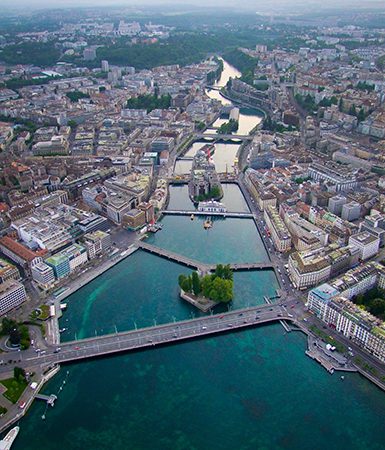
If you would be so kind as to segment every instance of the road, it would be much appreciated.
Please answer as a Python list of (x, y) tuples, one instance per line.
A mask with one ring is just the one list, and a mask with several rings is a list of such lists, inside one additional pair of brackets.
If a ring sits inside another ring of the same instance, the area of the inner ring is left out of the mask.
[(282, 320), (294, 321), (293, 315), (289, 314), (283, 303), (272, 305), (261, 305), (245, 309), (232, 311), (221, 314), (214, 314), (194, 319), (119, 333), (63, 343), (58, 346), (48, 345), (38, 350), (31, 348), (22, 352), (16, 352), (17, 358), (16, 362), (0, 365), (0, 373), (4, 373), (16, 365), (24, 368), (29, 369), (101, 356), (120, 352), (145, 348), (213, 334), (254, 326), (259, 324)]

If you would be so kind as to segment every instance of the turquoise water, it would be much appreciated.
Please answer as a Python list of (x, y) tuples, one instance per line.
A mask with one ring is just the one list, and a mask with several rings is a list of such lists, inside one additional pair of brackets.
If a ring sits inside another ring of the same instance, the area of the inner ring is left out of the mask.
[(70, 450), (154, 450), (208, 450), (260, 449), (295, 450), (378, 450), (385, 447), (384, 427), (385, 417), (384, 395), (358, 375), (346, 375), (343, 382), (338, 375), (331, 376), (315, 362), (304, 356), (305, 338), (299, 333), (285, 334), (279, 324), (161, 348), (64, 367), (44, 390), (50, 393), (57, 392), (61, 382), (69, 371), (67, 382), (54, 408), (47, 412), (45, 422), (41, 419), (45, 406), (37, 401), (21, 424), (21, 431), (13, 448), (17, 450), (65, 449)]
[(187, 216), (166, 216), (162, 219), (163, 227), (162, 231), (150, 236), (148, 242), (206, 263), (267, 262), (268, 257), (254, 223), (253, 219), (229, 219), (213, 218), (213, 228), (207, 230), (203, 228), (205, 217), (195, 217), (194, 221)]
[[(174, 320), (183, 320), (201, 314), (194, 307), (179, 298), (178, 277), (181, 273), (191, 273), (190, 269), (180, 265), (142, 251), (138, 251), (92, 282), (66, 299), (68, 309), (60, 320), (60, 327), (69, 329), (61, 334), (61, 340), (65, 341), (121, 331), (149, 326), (162, 323), (168, 323)], [(273, 296), (278, 286), (273, 272), (269, 271), (240, 272), (234, 274), (234, 298), (232, 305), (235, 309), (263, 303), (263, 295)], [(219, 306), (217, 310), (222, 311)]]
[[(236, 157), (240, 144), (218, 142), (214, 144), (215, 148), (215, 151), (212, 157), (217, 173), (224, 173), (226, 172), (231, 173), (233, 172), (234, 161)], [(179, 175), (189, 173), (191, 170), (192, 165), (192, 161), (178, 160), (177, 159), (175, 167), (175, 173)], [(197, 152), (200, 149), (209, 142), (194, 142), (184, 156), (187, 157), (193, 157)]]
[[(285, 333), (281, 325), (269, 325), (247, 330), (62, 367), (61, 371), (44, 388), (45, 393), (59, 394), (54, 408), (46, 411), (43, 403), (35, 402), (20, 424), (21, 430), (12, 448), (16, 450), (262, 450), (381, 450), (385, 448), (385, 395), (373, 385), (356, 374), (346, 374), (343, 382), (337, 374), (331, 376), (318, 364), (305, 356), (306, 340), (300, 332)], [(64, 338), (83, 337), (120, 330), (164, 322), (191, 317), (198, 312), (177, 297), (177, 276), (190, 271), (186, 268), (144, 252), (138, 251), (79, 291), (68, 298), (69, 308), (64, 314), (60, 326), (70, 327)], [(202, 221), (166, 216), (163, 230), (152, 238), (154, 243), (179, 250), (207, 262), (243, 260), (260, 261), (267, 257), (252, 221), (246, 219), (217, 221), (209, 232), (203, 230)], [(263, 295), (272, 295), (278, 284), (272, 271), (234, 273), (234, 308), (263, 303)], [(176, 190), (171, 196), (171, 201), (181, 201), (183, 192)], [(243, 202), (236, 190), (229, 193), (235, 203)]]
[[(225, 204), (229, 212), (249, 212), (249, 209), (245, 200), (239, 188), (236, 184), (222, 184), (223, 194), (224, 194), (221, 202)], [(190, 201), (188, 193), (188, 185), (172, 185), (169, 187), (170, 191), (170, 198), (168, 206), (168, 210), (181, 210), (185, 209), (192, 210), (194, 207), (193, 203)]]

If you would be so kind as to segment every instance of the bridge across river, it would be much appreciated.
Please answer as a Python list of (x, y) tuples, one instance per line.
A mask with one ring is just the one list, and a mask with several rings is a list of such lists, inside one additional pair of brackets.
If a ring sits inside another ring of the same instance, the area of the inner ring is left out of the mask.
[(195, 134), (195, 138), (196, 140), (200, 140), (206, 138), (215, 141), (221, 140), (226, 141), (230, 140), (235, 141), (252, 141), (254, 137), (255, 136), (249, 135), (224, 134), (212, 133), (205, 132), (203, 133), (197, 133)]
[(20, 363), (23, 367), (32, 367), (40, 365), (49, 365), (75, 361), (129, 351), (133, 351), (210, 335), (252, 327), (261, 324), (269, 323), (281, 320), (294, 321), (293, 317), (288, 314), (284, 305), (273, 304), (275, 305), (261, 305), (249, 308), (241, 309), (221, 314), (215, 314), (198, 318), (119, 333), (63, 343), (59, 352), (53, 347), (47, 350), (45, 354), (40, 356), (34, 355)]
[[(137, 247), (149, 252), (173, 261), (180, 263), (204, 273), (210, 272), (215, 270), (217, 264), (208, 264), (192, 259), (188, 257), (156, 246), (143, 241), (139, 241), (136, 245)], [(241, 263), (229, 263), (230, 268), (234, 271), (247, 270), (256, 270), (275, 269), (275, 267), (270, 260), (269, 262)]]
[(253, 214), (249, 212), (209, 212), (194, 210), (165, 210), (161, 212), (164, 215), (185, 215), (192, 216), (190, 215), (199, 216), (215, 216), (233, 218), (254, 218)]

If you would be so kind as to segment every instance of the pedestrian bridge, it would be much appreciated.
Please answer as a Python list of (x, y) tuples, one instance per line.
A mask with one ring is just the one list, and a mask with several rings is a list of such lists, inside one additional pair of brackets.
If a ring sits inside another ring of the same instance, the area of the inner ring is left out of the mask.
[(214, 314), (193, 319), (113, 334), (74, 341), (62, 343), (60, 352), (55, 353), (53, 347), (43, 356), (34, 356), (23, 362), (29, 366), (48, 365), (83, 360), (122, 352), (133, 351), (181, 341), (234, 331), (283, 320), (296, 323), (292, 316), (287, 313), (284, 305), (273, 304), (275, 305), (261, 305), (220, 314)]
[[(143, 241), (140, 241), (136, 244), (138, 248), (140, 248), (146, 251), (176, 262), (182, 264), (199, 271), (202, 273), (207, 273), (211, 271), (215, 271), (216, 264), (207, 264), (188, 257), (162, 248), (153, 245)], [(234, 271), (251, 270), (258, 270), (275, 269), (275, 267), (270, 260), (269, 262), (241, 263), (229, 263), (230, 268)]]

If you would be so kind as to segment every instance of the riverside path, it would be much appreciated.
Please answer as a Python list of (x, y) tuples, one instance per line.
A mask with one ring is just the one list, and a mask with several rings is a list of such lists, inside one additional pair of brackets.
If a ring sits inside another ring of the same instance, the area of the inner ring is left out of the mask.
[(22, 360), (16, 364), (27, 369), (40, 366), (51, 366), (57, 364), (75, 361), (129, 351), (133, 351), (165, 344), (226, 332), (252, 327), (257, 325), (281, 320), (294, 321), (288, 314), (283, 304), (275, 304), (273, 305), (262, 305), (203, 317), (146, 328), (85, 339), (62, 343), (60, 351), (54, 346), (47, 347), (44, 354), (37, 355), (32, 351), (25, 351)]

